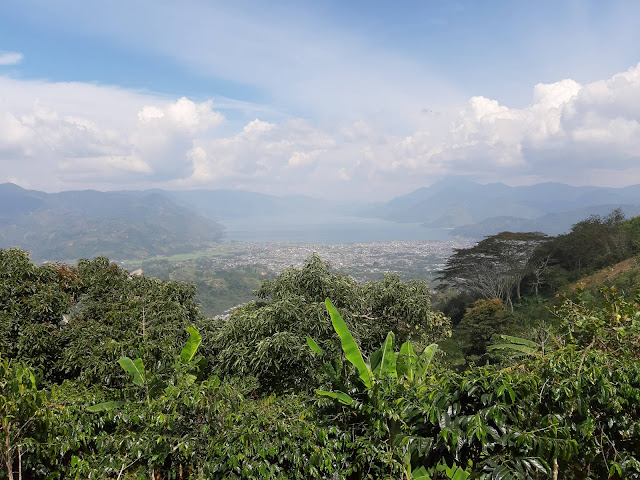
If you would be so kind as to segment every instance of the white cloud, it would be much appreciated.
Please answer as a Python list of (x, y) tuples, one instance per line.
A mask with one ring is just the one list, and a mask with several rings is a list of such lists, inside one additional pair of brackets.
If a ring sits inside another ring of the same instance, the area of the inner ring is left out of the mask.
[(289, 158), (288, 162), (288, 166), (294, 168), (309, 166), (313, 164), (315, 159), (322, 153), (322, 150), (316, 150), (307, 152), (301, 151), (294, 151)]
[(593, 169), (603, 169), (618, 173), (605, 176), (614, 184), (624, 184), (640, 180), (629, 176), (626, 171), (640, 161), (640, 65), (610, 78), (582, 86), (570, 79), (551, 84), (537, 84), (534, 89), (532, 103), (523, 109), (512, 109), (486, 97), (473, 97), (453, 121), (447, 133), (434, 138), (428, 130), (422, 130), (405, 139), (401, 144), (404, 152), (399, 161), (402, 166), (424, 174), (433, 166), (444, 166), (444, 173), (470, 175), (480, 180), (495, 180), (518, 182), (525, 178), (529, 181), (557, 180), (572, 183), (593, 181)]
[(73, 32), (77, 35), (106, 39), (115, 45), (144, 54), (150, 53), (173, 60), (177, 66), (213, 79), (219, 79), (255, 89), (262, 98), (269, 98), (278, 109), (327, 118), (346, 117), (354, 121), (364, 113), (373, 115), (403, 110), (395, 122), (403, 122), (408, 111), (419, 111), (425, 104), (432, 105), (453, 98), (464, 98), (435, 67), (416, 60), (401, 49), (385, 48), (352, 30), (338, 27), (321, 15), (311, 16), (295, 7), (275, 5), (266, 11), (261, 5), (222, 4), (195, 0), (186, 5), (165, 2), (161, 6), (146, 0), (137, 4), (120, 0), (89, 6), (77, 0), (72, 1), (65, 12), (44, 2), (31, 18), (65, 32)]
[(197, 103), (185, 98), (171, 100), (116, 88), (84, 84), (28, 82), (0, 77), (0, 162), (6, 177), (33, 178), (30, 184), (48, 190), (62, 188), (85, 188), (89, 185), (99, 188), (116, 188), (123, 183), (147, 185), (191, 176), (194, 169), (193, 151), (195, 142), (200, 135), (212, 133), (224, 120), (224, 115), (214, 110), (212, 101)]
[(533, 87), (531, 104), (523, 108), (510, 108), (493, 99), (480, 96), (470, 98), (463, 108), (426, 113), (409, 128), (395, 129), (394, 116), (373, 121), (363, 119), (347, 124), (325, 124), (297, 118), (278, 121), (259, 119), (232, 126), (211, 101), (196, 102), (187, 98), (170, 99), (111, 87), (73, 83), (30, 82), (0, 77), (0, 182), (16, 177), (45, 190), (88, 187), (105, 189), (153, 187), (206, 188), (243, 188), (277, 194), (300, 193), (357, 198), (384, 198), (428, 184), (446, 175), (465, 175), (480, 181), (504, 181), (515, 184), (552, 180), (578, 184), (603, 183), (619, 186), (640, 181), (640, 65), (610, 78), (582, 85), (569, 79)]
[(16, 65), (21, 62), (23, 58), (23, 54), (16, 52), (0, 52), (0, 66)]
[(195, 168), (192, 176), (180, 185), (199, 185), (236, 186), (240, 185), (258, 190), (285, 193), (312, 187), (316, 179), (313, 174), (327, 161), (322, 155), (336, 147), (335, 141), (331, 136), (304, 120), (294, 119), (277, 124), (255, 119), (244, 126), (240, 132), (230, 136), (199, 140), (197, 146), (197, 151), (194, 155)]

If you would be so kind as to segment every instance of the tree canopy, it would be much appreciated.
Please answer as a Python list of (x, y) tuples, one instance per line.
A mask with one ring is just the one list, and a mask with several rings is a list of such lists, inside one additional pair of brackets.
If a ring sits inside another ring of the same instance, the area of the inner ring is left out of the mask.
[(530, 262), (539, 246), (548, 240), (547, 235), (537, 232), (519, 233), (503, 232), (496, 235), (487, 237), (472, 247), (456, 250), (448, 260), (439, 277), (443, 283), (457, 288), (469, 291), (485, 299), (498, 298), (511, 307), (514, 296), (520, 299), (522, 279), (534, 269)]
[(290, 267), (273, 280), (266, 280), (256, 294), (262, 300), (250, 303), (235, 310), (228, 320), (220, 320), (211, 338), (211, 360), (225, 374), (238, 372), (258, 378), (262, 387), (268, 389), (294, 388), (315, 378), (317, 369), (306, 345), (306, 336), (312, 336), (328, 351), (338, 351), (331, 324), (327, 317), (324, 302), (326, 298), (331, 298), (344, 317), (364, 351), (373, 351), (391, 330), (401, 340), (420, 337), (424, 343), (451, 334), (448, 319), (431, 311), (428, 283), (421, 281), (404, 282), (396, 275), (386, 275), (383, 280), (360, 285), (352, 278), (333, 271), (328, 263), (313, 254), (301, 268)]

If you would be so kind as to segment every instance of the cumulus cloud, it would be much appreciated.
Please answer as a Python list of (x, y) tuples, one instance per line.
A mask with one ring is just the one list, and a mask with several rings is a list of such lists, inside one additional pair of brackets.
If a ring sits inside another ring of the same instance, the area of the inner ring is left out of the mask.
[(21, 62), (23, 58), (23, 54), (16, 52), (0, 52), (0, 66), (16, 65)]
[(187, 98), (170, 99), (103, 86), (22, 81), (0, 77), (0, 172), (0, 180), (17, 179), (36, 188), (119, 188), (126, 183), (131, 187), (243, 188), (277, 194), (302, 193), (359, 198), (387, 198), (427, 184), (448, 175), (465, 175), (478, 181), (504, 181), (515, 184), (554, 180), (575, 184), (597, 184), (622, 185), (638, 182), (640, 171), (640, 65), (606, 79), (582, 85), (571, 79), (533, 86), (531, 103), (523, 108), (512, 108), (490, 98), (475, 96), (460, 108), (427, 113), (410, 128), (394, 128), (393, 118), (326, 124), (298, 118), (276, 121), (271, 118), (231, 125), (211, 101), (196, 102)]
[(162, 181), (184, 178), (191, 176), (195, 168), (193, 152), (194, 143), (200, 134), (218, 126), (224, 121), (224, 116), (220, 113), (213, 110), (213, 105), (211, 101), (204, 102), (198, 104), (184, 97), (163, 107), (146, 105), (138, 114), (138, 124), (130, 139), (132, 150), (131, 155), (133, 159), (149, 166), (155, 180)]
[(516, 109), (502, 105), (496, 100), (483, 97), (471, 97), (466, 107), (453, 118), (447, 132), (435, 138), (427, 128), (416, 132), (398, 144), (397, 155), (401, 166), (423, 172), (432, 167), (445, 167), (441, 173), (467, 174), (480, 180), (517, 181), (526, 178), (530, 181), (556, 180), (582, 184), (592, 178), (594, 168), (619, 173), (606, 176), (611, 180), (617, 178), (616, 184), (625, 184), (632, 180), (624, 172), (640, 160), (640, 65), (605, 80), (583, 85), (569, 79), (550, 84), (539, 84), (534, 87), (532, 102), (526, 108)]
[[(184, 97), (173, 101), (110, 87), (91, 86), (76, 84), (24, 82), (0, 77), (0, 161), (7, 178), (31, 178), (27, 183), (38, 188), (86, 188), (87, 184), (99, 188), (113, 188), (121, 184), (162, 182), (191, 176), (195, 167), (193, 149), (199, 136), (213, 131), (224, 122), (224, 116), (215, 110), (211, 101), (197, 103)], [(83, 98), (86, 102), (84, 109), (82, 105)]]
[(196, 163), (193, 175), (183, 183), (211, 185), (219, 185), (223, 182), (230, 182), (234, 185), (256, 189), (276, 191), (281, 188), (280, 193), (287, 193), (302, 185), (309, 187), (313, 180), (314, 172), (321, 168), (327, 160), (322, 155), (336, 147), (335, 139), (306, 120), (294, 119), (277, 124), (255, 119), (244, 126), (241, 131), (233, 135), (199, 141), (194, 156)]

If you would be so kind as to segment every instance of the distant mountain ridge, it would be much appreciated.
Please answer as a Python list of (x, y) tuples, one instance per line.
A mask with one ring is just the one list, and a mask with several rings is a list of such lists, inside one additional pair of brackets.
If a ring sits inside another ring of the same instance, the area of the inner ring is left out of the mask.
[(392, 222), (419, 224), (442, 233), (447, 229), (451, 234), (477, 239), (503, 231), (539, 231), (552, 235), (568, 231), (573, 224), (593, 214), (605, 215), (619, 206), (628, 217), (640, 214), (640, 185), (618, 188), (594, 187), (574, 187), (557, 183), (546, 183), (522, 187), (512, 187), (499, 183), (483, 185), (460, 178), (450, 178), (384, 202), (338, 202), (303, 196), (277, 196), (238, 190), (193, 190), (177, 191), (159, 190), (103, 192), (91, 190), (48, 193), (25, 189), (10, 183), (0, 184), (0, 248), (18, 247), (30, 250), (35, 261), (58, 261), (105, 255), (115, 259), (139, 259), (198, 250), (224, 237), (223, 223), (240, 219), (257, 233), (257, 241), (263, 238), (257, 223), (275, 225), (285, 242), (291, 225), (305, 230), (319, 222), (333, 222), (331, 227), (343, 232), (344, 225), (357, 226), (362, 220), (382, 219), (391, 233), (395, 232)]
[(396, 198), (377, 208), (373, 216), (394, 221), (421, 223), (428, 227), (451, 228), (453, 234), (478, 238), (505, 230), (520, 231), (538, 230), (551, 234), (563, 233), (574, 223), (593, 214), (602, 214), (620, 206), (627, 215), (637, 215), (640, 202), (640, 184), (621, 188), (597, 187), (576, 187), (558, 183), (545, 183), (529, 186), (511, 187), (501, 183), (483, 185), (459, 178), (450, 178)]
[(505, 231), (520, 232), (529, 232), (538, 231), (553, 236), (567, 232), (572, 225), (592, 215), (597, 215), (603, 217), (607, 215), (612, 211), (619, 208), (626, 217), (631, 217), (640, 214), (640, 203), (635, 205), (623, 204), (597, 205), (564, 212), (552, 213), (533, 219), (528, 219), (513, 217), (491, 217), (475, 224), (456, 227), (451, 230), (451, 235), (473, 238), (480, 238)]

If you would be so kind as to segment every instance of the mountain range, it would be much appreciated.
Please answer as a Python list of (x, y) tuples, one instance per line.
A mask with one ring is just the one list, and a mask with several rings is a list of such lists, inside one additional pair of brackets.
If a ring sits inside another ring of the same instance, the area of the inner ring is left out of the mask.
[(375, 214), (379, 217), (400, 222), (417, 222), (429, 227), (447, 228), (468, 227), (457, 232), (472, 231), (471, 226), (482, 222), (486, 234), (499, 233), (492, 230), (490, 224), (509, 226), (516, 230), (536, 225), (544, 231), (555, 234), (565, 231), (575, 222), (594, 213), (600, 213), (604, 207), (609, 209), (622, 207), (640, 214), (640, 184), (622, 188), (594, 187), (578, 187), (557, 183), (543, 183), (530, 186), (512, 187), (501, 183), (479, 184), (458, 177), (454, 177), (396, 198), (376, 209)]
[(453, 177), (382, 203), (328, 201), (304, 196), (276, 196), (237, 190), (202, 190), (176, 191), (158, 190), (103, 192), (91, 190), (48, 193), (25, 189), (10, 183), (0, 184), (0, 248), (17, 247), (29, 250), (36, 261), (57, 261), (105, 255), (115, 259), (140, 259), (197, 250), (225, 238), (225, 226), (241, 220), (247, 229), (259, 220), (283, 229), (297, 223), (298, 228), (307, 228), (317, 219), (326, 222), (327, 218), (335, 220), (336, 241), (340, 241), (339, 231), (350, 219), (365, 222), (369, 219), (384, 225), (392, 231), (397, 222), (420, 225), (427, 229), (448, 229), (451, 234), (477, 239), (503, 231), (540, 231), (553, 236), (568, 231), (573, 224), (593, 214), (604, 215), (619, 207), (628, 217), (640, 214), (640, 185), (618, 188), (596, 187), (577, 187), (556, 183), (514, 187), (499, 183), (484, 185)]

